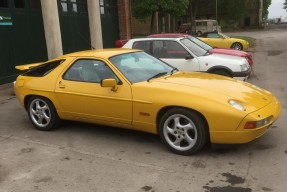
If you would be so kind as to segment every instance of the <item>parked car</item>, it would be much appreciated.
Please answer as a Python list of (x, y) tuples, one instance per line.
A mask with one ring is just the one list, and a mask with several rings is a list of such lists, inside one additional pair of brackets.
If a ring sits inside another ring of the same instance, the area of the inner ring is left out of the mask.
[(165, 145), (174, 153), (185, 155), (190, 155), (200, 150), (209, 140), (213, 143), (244, 143), (249, 142), (263, 135), (267, 129), (279, 116), (281, 109), (279, 101), (269, 92), (245, 82), (222, 76), (203, 73), (182, 72), (142, 51), (127, 49), (109, 49), (107, 50), (92, 50), (68, 54), (46, 62), (32, 65), (16, 66), (18, 70), (27, 70), (17, 77), (15, 85), (15, 93), (22, 106), (26, 109), (31, 123), (39, 130), (47, 131), (57, 128), (62, 120), (72, 120), (106, 125), (142, 131), (159, 135)]
[(217, 21), (215, 20), (210, 20), (207, 19), (203, 20), (196, 20), (192, 23), (193, 22), (183, 23), (179, 26), (179, 33), (183, 33), (194, 34), (200, 35), (205, 32), (208, 32), (217, 31), (221, 32), (221, 26), (219, 26)]
[(179, 69), (185, 71), (196, 71), (205, 72), (223, 75), (236, 78), (242, 80), (246, 80), (250, 74), (250, 67), (246, 59), (240, 57), (227, 55), (217, 54), (212, 54), (207, 51), (192, 41), (187, 37), (179, 37), (175, 38), (144, 38), (132, 39), (127, 42), (122, 48), (128, 48), (141, 49), (157, 58), (158, 58)]
[(238, 50), (247, 50), (249, 47), (249, 43), (246, 41), (242, 39), (235, 38), (231, 38), (224, 34), (219, 32), (206, 32), (199, 36), (199, 40), (200, 39), (211, 46), (217, 48), (230, 48)]
[[(236, 50), (232, 49), (214, 48), (209, 45), (196, 37), (192, 36), (188, 34), (180, 33), (163, 33), (159, 34), (153, 34), (146, 37), (187, 37), (196, 44), (198, 45), (207, 51), (211, 52), (209, 53), (214, 53), (228, 55), (239, 56), (247, 59), (248, 62), (251, 67), (253, 65), (253, 61), (252, 56), (250, 53), (244, 51)], [(119, 43), (118, 46), (122, 47), (127, 41), (126, 39), (126, 41), (122, 41), (120, 45)]]

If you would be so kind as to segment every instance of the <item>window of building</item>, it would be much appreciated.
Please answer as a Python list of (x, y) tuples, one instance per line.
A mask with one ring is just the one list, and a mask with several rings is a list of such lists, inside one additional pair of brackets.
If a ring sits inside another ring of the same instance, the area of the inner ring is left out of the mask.
[(117, 1), (115, 0), (100, 0), (100, 13), (103, 15), (111, 15), (115, 13), (116, 13), (117, 5)]
[(61, 8), (62, 12), (68, 12), (68, 5), (67, 0), (61, 0)]
[(41, 10), (41, 1), (37, 0), (29, 0), (30, 8), (32, 10)]
[(0, 8), (8, 8), (8, 0), (0, 0)]
[(25, 0), (14, 0), (15, 9), (16, 8), (20, 8), (21, 9), (25, 8)]
[(69, 0), (71, 1), (71, 5), (72, 7), (71, 8), (72, 12), (78, 12), (77, 0)]

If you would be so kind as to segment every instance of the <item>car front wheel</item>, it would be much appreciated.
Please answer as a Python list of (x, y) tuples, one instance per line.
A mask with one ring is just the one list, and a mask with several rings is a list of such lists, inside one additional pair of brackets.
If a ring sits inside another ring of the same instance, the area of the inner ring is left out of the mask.
[(60, 123), (60, 119), (56, 111), (54, 106), (51, 101), (45, 98), (36, 96), (34, 96), (29, 99), (27, 111), (28, 111), (28, 115), (31, 121), (36, 128), (43, 131), (48, 131), (54, 129), (58, 127)]
[(208, 129), (206, 124), (201, 116), (195, 112), (187, 109), (181, 108), (173, 108), (165, 113), (162, 117), (160, 123), (159, 128), (159, 132), (162, 142), (173, 152), (177, 154), (184, 155), (191, 155), (200, 150), (206, 143), (208, 139)]
[(243, 50), (243, 47), (241, 43), (235, 42), (237, 43), (233, 43), (231, 47), (232, 49), (239, 50)]

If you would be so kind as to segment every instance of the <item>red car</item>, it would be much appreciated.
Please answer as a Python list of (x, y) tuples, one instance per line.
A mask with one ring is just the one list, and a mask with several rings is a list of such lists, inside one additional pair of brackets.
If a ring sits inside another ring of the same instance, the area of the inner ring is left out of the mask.
[[(155, 34), (147, 36), (148, 37), (188, 37), (192, 41), (207, 51), (208, 51), (211, 53), (222, 54), (229, 55), (238, 56), (246, 58), (250, 66), (252, 67), (253, 63), (252, 55), (249, 53), (248, 52), (231, 49), (214, 48), (197, 38), (192, 36), (188, 34), (180, 33), (163, 33), (161, 34)], [(116, 43), (116, 47), (121, 47), (129, 40), (117, 40)]]

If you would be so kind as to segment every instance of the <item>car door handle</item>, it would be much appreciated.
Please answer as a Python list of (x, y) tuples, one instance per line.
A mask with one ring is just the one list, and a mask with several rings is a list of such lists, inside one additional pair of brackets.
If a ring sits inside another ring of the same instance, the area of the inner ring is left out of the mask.
[(59, 88), (63, 88), (64, 90), (65, 86), (60, 80), (59, 84)]

